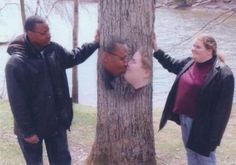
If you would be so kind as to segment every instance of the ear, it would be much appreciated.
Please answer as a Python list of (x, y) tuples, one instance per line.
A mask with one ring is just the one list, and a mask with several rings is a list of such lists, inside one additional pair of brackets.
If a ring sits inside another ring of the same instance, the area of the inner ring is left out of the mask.
[(113, 61), (112, 59), (112, 55), (106, 52), (104, 52), (101, 56), (102, 61), (101, 59), (102, 65), (105, 69), (109, 70), (110, 67), (111, 69)]
[(149, 69), (145, 69), (144, 74), (145, 72), (145, 78), (151, 78), (151, 70)]
[(33, 32), (29, 31), (25, 32), (27, 33), (27, 36), (29, 37), (30, 41), (34, 36)]
[(211, 49), (207, 49), (208, 55), (211, 56), (213, 55), (213, 50)]
[(151, 70), (149, 69), (145, 69), (145, 73), (150, 74), (151, 74)]

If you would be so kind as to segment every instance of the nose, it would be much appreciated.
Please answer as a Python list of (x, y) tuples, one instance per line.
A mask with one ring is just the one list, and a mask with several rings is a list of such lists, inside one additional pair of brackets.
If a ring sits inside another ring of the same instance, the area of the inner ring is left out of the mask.
[(196, 50), (195, 46), (192, 46), (191, 50), (192, 52)]
[(125, 62), (124, 65), (126, 68), (128, 66), (128, 62)]
[(47, 36), (51, 38), (51, 33), (49, 32), (48, 31)]
[(129, 62), (129, 61), (127, 57), (124, 59), (124, 62), (127, 66)]
[(51, 33), (49, 32), (46, 37), (48, 39), (46, 40), (51, 40)]

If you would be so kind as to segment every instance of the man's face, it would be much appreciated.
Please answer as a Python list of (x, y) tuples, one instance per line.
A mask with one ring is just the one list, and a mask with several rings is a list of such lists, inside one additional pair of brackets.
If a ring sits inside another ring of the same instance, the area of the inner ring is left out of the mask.
[(44, 47), (48, 45), (50, 43), (51, 37), (48, 25), (46, 24), (48, 23), (37, 23), (35, 26), (34, 30), (30, 31), (27, 32), (29, 38), (31, 42), (35, 45), (39, 47)]
[(112, 52), (108, 53), (106, 51), (103, 55), (102, 62), (103, 67), (114, 76), (119, 76), (124, 73), (125, 73), (127, 65), (127, 57), (129, 53), (129, 49), (127, 45), (122, 43), (117, 43), (115, 44), (115, 48)]
[(102, 64), (105, 69), (114, 76), (119, 76), (124, 73), (125, 73), (127, 65), (127, 62), (125, 62), (125, 58), (112, 54), (106, 53), (106, 52), (102, 54)]

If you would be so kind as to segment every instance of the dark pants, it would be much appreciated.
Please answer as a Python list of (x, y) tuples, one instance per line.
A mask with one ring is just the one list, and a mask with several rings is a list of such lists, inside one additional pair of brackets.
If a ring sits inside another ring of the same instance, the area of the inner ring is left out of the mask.
[(71, 158), (70, 153), (68, 147), (67, 135), (65, 130), (58, 132), (54, 135), (47, 138), (45, 138), (38, 143), (36, 144), (30, 144), (26, 142), (23, 138), (18, 137), (18, 141), (23, 154), (26, 161), (27, 165), (43, 165), (42, 154), (43, 149), (42, 145), (42, 141), (44, 140), (50, 165), (70, 165), (71, 163)]

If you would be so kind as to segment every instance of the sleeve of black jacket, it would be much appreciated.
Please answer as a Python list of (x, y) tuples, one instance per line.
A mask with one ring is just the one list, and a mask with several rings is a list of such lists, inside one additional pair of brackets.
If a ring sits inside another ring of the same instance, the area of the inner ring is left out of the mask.
[(26, 100), (28, 100), (28, 96), (26, 94), (27, 89), (28, 91), (27, 84), (27, 79), (24, 72), (22, 67), (18, 67), (20, 66), (20, 61), (13, 55), (10, 59), (6, 65), (5, 70), (6, 81), (8, 94), (9, 101), (13, 115), (13, 116), (18, 128), (20, 129), (22, 134), (23, 134), (23, 137), (28, 137), (34, 134), (35, 134), (35, 129), (33, 125), (31, 114), (28, 104), (30, 103)]
[(163, 50), (159, 49), (158, 51), (154, 52), (153, 56), (155, 57), (162, 66), (170, 72), (176, 74), (178, 74), (186, 63), (190, 60), (190, 58), (186, 58), (181, 60), (173, 58), (164, 52)]
[(221, 140), (227, 124), (229, 119), (232, 107), (233, 96), (234, 92), (234, 78), (233, 74), (229, 68), (227, 67), (229, 66), (225, 66), (221, 71), (222, 80), (221, 84), (222, 84), (220, 95), (218, 97), (219, 99), (216, 104), (216, 108), (212, 115), (213, 115), (212, 126), (210, 140), (211, 145), (213, 150), (219, 145)]
[(88, 43), (81, 46), (83, 47), (79, 48), (75, 48), (70, 52), (69, 52), (64, 49), (63, 50), (64, 57), (63, 62), (65, 66), (63, 67), (67, 68), (70, 68), (83, 62), (94, 53), (97, 48), (99, 48), (99, 43), (94, 42), (92, 43)]

